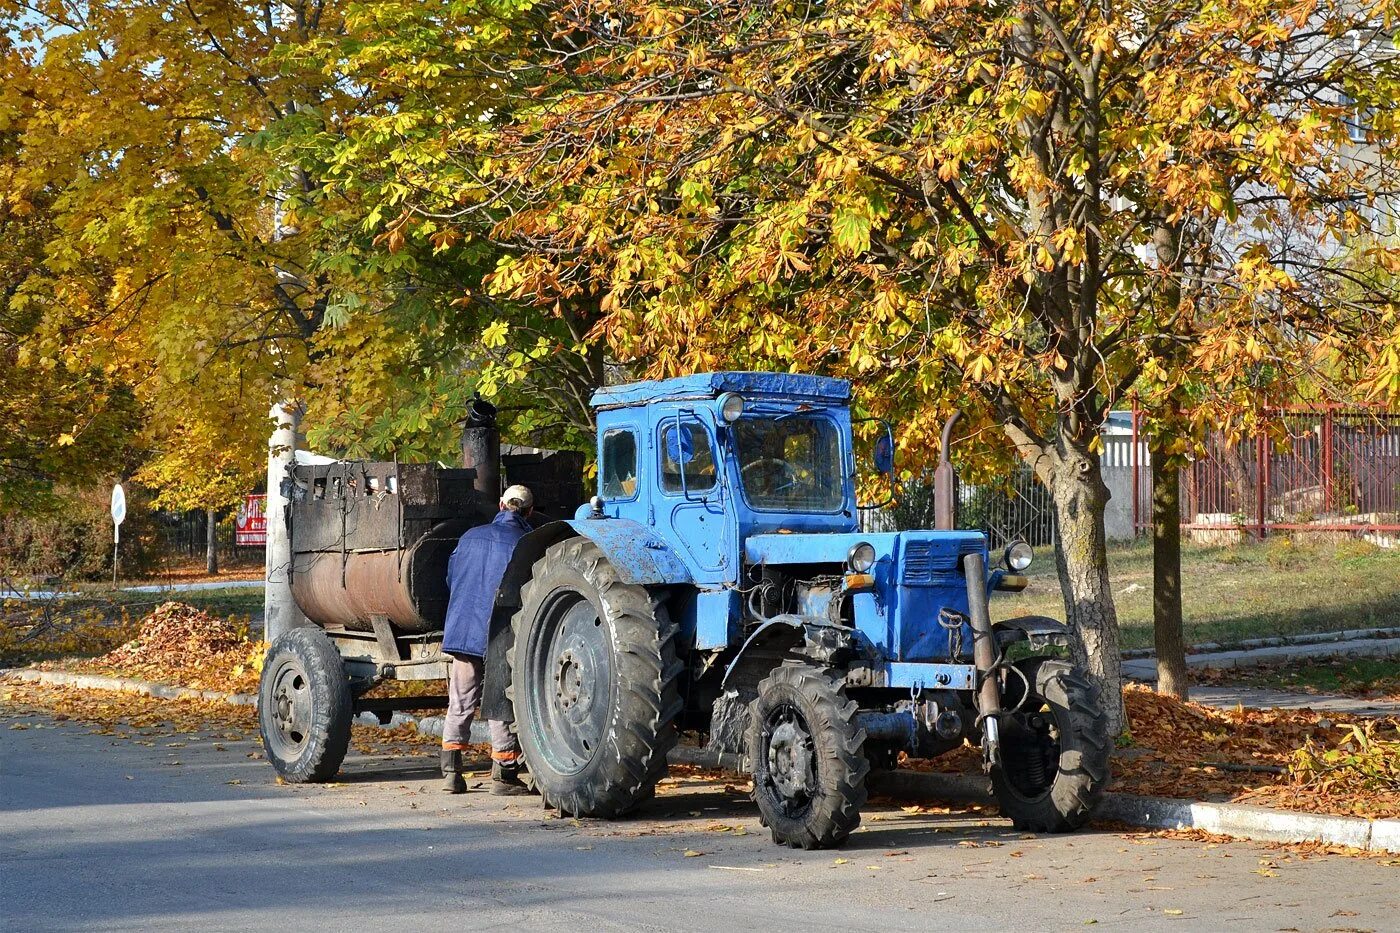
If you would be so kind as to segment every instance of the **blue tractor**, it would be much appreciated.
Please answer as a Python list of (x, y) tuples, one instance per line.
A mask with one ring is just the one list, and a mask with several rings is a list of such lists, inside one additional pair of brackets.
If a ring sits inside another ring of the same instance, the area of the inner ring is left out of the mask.
[[(1084, 825), (1107, 782), (1110, 746), (1099, 696), (1089, 680), (1067, 660), (1034, 652), (1069, 639), (1064, 624), (1040, 616), (990, 622), (989, 593), (1023, 587), (1031, 549), (1015, 543), (991, 566), (986, 537), (977, 532), (948, 529), (871, 533), (859, 530), (850, 386), (845, 380), (792, 374), (724, 372), (607, 387), (596, 394), (598, 494), (572, 518), (544, 524), (521, 541), (497, 599), (514, 614), (502, 669), (487, 674), (506, 682), (524, 755), (546, 803), (572, 815), (618, 816), (651, 796), (681, 729), (707, 733), (712, 748), (747, 759), (762, 820), (778, 844), (812, 849), (837, 845), (859, 825), (870, 769), (892, 767), (901, 752), (928, 758), (970, 741), (980, 746), (1001, 809), (1022, 830), (1063, 832)], [(875, 445), (877, 468), (891, 469), (888, 427)]]

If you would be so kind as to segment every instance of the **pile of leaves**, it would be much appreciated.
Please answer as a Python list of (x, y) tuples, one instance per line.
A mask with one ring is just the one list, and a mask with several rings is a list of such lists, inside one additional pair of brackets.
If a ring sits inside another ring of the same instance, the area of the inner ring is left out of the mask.
[(1323, 794), (1335, 793), (1352, 794), (1358, 791), (1387, 794), (1400, 799), (1400, 738), (1392, 727), (1389, 737), (1384, 734), (1382, 722), (1369, 721), (1361, 725), (1349, 725), (1349, 734), (1332, 747), (1321, 747), (1311, 740), (1295, 753), (1287, 771), (1294, 786)]
[(246, 625), (212, 616), (185, 603), (171, 601), (162, 604), (139, 622), (136, 636), (103, 656), (71, 666), (81, 670), (196, 688), (245, 693), (256, 691), (266, 644), (251, 638)]
[[(1307, 710), (1245, 709), (1222, 710), (1159, 695), (1147, 688), (1133, 685), (1124, 690), (1131, 731), (1113, 757), (1113, 790), (1126, 793), (1191, 799), (1239, 801), (1298, 810), (1385, 818), (1400, 817), (1400, 720), (1376, 719), (1361, 729)], [(932, 761), (906, 760), (901, 765), (913, 769), (971, 773), (981, 770), (979, 750), (967, 746)]]

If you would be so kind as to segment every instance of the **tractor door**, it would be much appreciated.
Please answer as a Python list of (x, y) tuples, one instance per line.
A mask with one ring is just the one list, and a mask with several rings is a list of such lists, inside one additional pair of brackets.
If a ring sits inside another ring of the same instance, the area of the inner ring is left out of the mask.
[(716, 446), (712, 414), (703, 410), (673, 410), (656, 416), (653, 434), (658, 465), (658, 479), (653, 492), (655, 527), (692, 565), (696, 582), (702, 584), (718, 584), (734, 578), (736, 532), (734, 520), (726, 515), (727, 488), (722, 475), (721, 453)]

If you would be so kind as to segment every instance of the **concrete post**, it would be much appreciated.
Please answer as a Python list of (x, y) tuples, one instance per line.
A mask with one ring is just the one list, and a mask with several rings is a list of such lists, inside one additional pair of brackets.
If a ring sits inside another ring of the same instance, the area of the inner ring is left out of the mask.
[(269, 440), (267, 494), (265, 512), (267, 519), (267, 541), (265, 551), (265, 570), (264, 639), (270, 642), (292, 627), (309, 623), (295, 604), (290, 587), (291, 547), (290, 535), (286, 522), (287, 500), (283, 493), (282, 484), (295, 457), (295, 450), (305, 442), (299, 431), (303, 409), (299, 403), (279, 403), (272, 406), (269, 415), (275, 426)]

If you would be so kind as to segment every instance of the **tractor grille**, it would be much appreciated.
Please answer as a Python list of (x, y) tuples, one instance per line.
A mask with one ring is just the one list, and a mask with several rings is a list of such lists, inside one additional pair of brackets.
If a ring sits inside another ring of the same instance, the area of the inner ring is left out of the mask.
[(931, 583), (933, 578), (933, 559), (931, 541), (909, 541), (904, 548), (904, 571), (902, 577), (903, 582), (916, 584), (921, 583)]
[(936, 538), (903, 538), (902, 543), (902, 561), (900, 584), (917, 586), (942, 585), (960, 582), (961, 576), (960, 563), (963, 555), (980, 551), (984, 545), (981, 534), (967, 534), (941, 535)]

